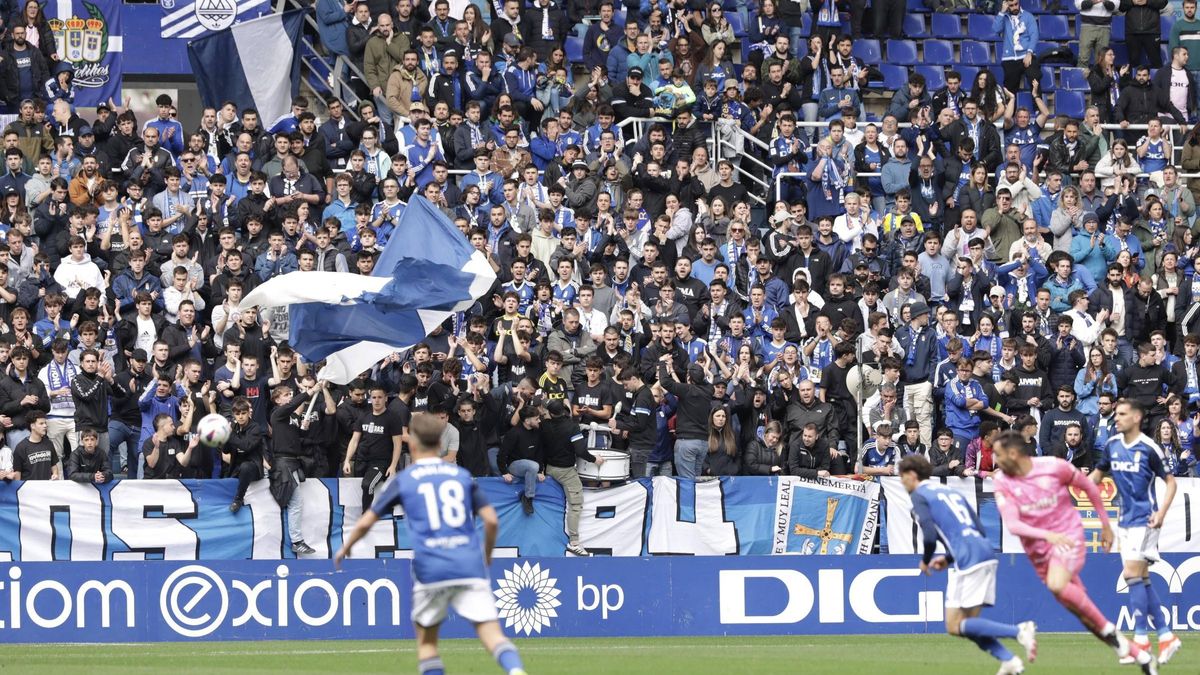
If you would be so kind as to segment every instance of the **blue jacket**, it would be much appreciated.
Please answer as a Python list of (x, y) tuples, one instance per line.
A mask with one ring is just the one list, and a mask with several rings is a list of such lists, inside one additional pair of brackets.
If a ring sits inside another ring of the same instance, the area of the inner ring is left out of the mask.
[(139, 400), (139, 408), (141, 412), (141, 428), (138, 443), (139, 448), (154, 432), (154, 418), (159, 414), (166, 414), (177, 420), (179, 419), (179, 403), (186, 395), (182, 388), (177, 385), (174, 391), (164, 399), (158, 398), (155, 394), (157, 387), (157, 380), (152, 379)]
[(1098, 245), (1092, 247), (1090, 236), (1085, 236), (1086, 232), (1076, 232), (1071, 241), (1070, 253), (1077, 267), (1085, 268), (1095, 280), (1105, 278), (1108, 261), (1107, 251), (1108, 241), (1108, 236), (1102, 234), (1099, 238)]
[(316, 7), (319, 34), (322, 44), (334, 54), (345, 56), (349, 56), (349, 50), (346, 38), (346, 31), (351, 15), (345, 11), (345, 4), (340, 0), (318, 0)]
[[(1145, 254), (1140, 241), (1134, 233), (1130, 232), (1124, 239), (1124, 246), (1127, 247), (1131, 254), (1137, 254), (1137, 262), (1136, 267), (1139, 272), (1145, 267)], [(1105, 240), (1106, 244), (1105, 255), (1106, 260), (1110, 263), (1115, 261), (1122, 249), (1122, 239), (1114, 233), (1106, 235)]]
[[(624, 38), (620, 42), (613, 46), (609, 53), (606, 64), (608, 72), (609, 81), (620, 83), (625, 81), (627, 72), (627, 58), (630, 54), (630, 51), (626, 45)], [(657, 72), (656, 68), (653, 72)]]
[(136, 310), (134, 299), (136, 294), (141, 292), (150, 293), (157, 291), (159, 295), (153, 304), (156, 310), (161, 310), (165, 307), (162, 296), (163, 286), (158, 276), (145, 272), (140, 280), (135, 279), (130, 270), (125, 270), (113, 280), (112, 293), (118, 301), (118, 314), (122, 314)]
[(834, 119), (840, 119), (841, 112), (840, 100), (848, 96), (851, 102), (849, 106), (857, 110), (860, 106), (860, 100), (857, 91), (848, 87), (838, 88), (831, 87), (820, 92), (818, 100), (818, 116), (827, 121)]
[[(159, 145), (171, 153), (172, 157), (178, 156), (184, 150), (184, 128), (180, 122), (174, 119), (163, 120), (156, 117), (144, 124), (143, 129), (154, 128), (159, 132)], [(171, 128), (175, 128), (173, 134), (168, 138), (166, 131)]]
[(515, 103), (520, 102), (527, 103), (536, 95), (536, 81), (537, 75), (536, 71), (527, 71), (518, 67), (514, 67), (505, 72), (504, 79), (505, 91), (510, 95)]
[(976, 411), (971, 411), (966, 408), (966, 398), (972, 398), (982, 401), (986, 407), (989, 403), (987, 396), (979, 383), (973, 380), (964, 383), (956, 377), (946, 384), (944, 392), (946, 424), (957, 436), (973, 437), (978, 434), (980, 423), (980, 414)]
[(996, 16), (993, 22), (993, 33), (1001, 35), (1000, 46), (1000, 61), (1022, 58), (1027, 54), (1034, 54), (1036, 46), (1039, 40), (1039, 31), (1037, 21), (1031, 12), (1022, 9), (1016, 17), (1006, 13)]
[(1043, 287), (1049, 290), (1051, 295), (1051, 300), (1050, 304), (1051, 310), (1057, 313), (1063, 313), (1071, 309), (1072, 305), (1068, 301), (1068, 297), (1074, 290), (1083, 290), (1084, 286), (1076, 276), (1072, 275), (1065, 284), (1059, 281), (1057, 275), (1053, 275), (1044, 282)]
[(931, 327), (927, 326), (922, 329), (919, 334), (915, 333), (911, 325), (900, 326), (895, 335), (897, 341), (904, 351), (902, 381), (905, 384), (919, 383), (929, 381), (936, 365), (936, 352), (937, 348), (936, 331)]

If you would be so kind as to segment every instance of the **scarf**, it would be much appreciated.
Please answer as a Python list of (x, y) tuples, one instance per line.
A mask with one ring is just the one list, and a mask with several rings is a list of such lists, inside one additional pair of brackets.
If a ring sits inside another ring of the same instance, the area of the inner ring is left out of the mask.
[(821, 183), (825, 198), (832, 201), (836, 192), (839, 205), (844, 197), (845, 180), (842, 174), (842, 169), (838, 167), (839, 161), (831, 149), (831, 155), (826, 163), (825, 171), (822, 174)]
[[(61, 365), (52, 360), (47, 367), (47, 377), (49, 384), (48, 389), (52, 391), (64, 388), (69, 388), (78, 371), (73, 363), (69, 360)], [(51, 401), (52, 409), (74, 408), (72, 396), (69, 392), (64, 396), (54, 396)]]

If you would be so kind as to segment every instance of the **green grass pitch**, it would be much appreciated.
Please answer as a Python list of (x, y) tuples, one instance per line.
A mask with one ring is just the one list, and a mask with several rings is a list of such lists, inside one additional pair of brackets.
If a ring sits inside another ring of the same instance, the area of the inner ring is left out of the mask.
[[(966, 640), (942, 635), (892, 635), (888, 636), (789, 636), (765, 637), (600, 639), (528, 639), (516, 641), (530, 675), (637, 675), (726, 675), (803, 673), (847, 675), (992, 674), (999, 664)], [(156, 674), (274, 672), (301, 673), (416, 673), (414, 642), (410, 641), (319, 641), (113, 645), (12, 645), (0, 660), (0, 673), (152, 673)], [(1026, 673), (1095, 675), (1140, 672), (1134, 666), (1117, 666), (1115, 654), (1090, 636), (1079, 634), (1049, 634), (1040, 636), (1038, 662), (1026, 666)], [(441, 646), (448, 673), (498, 674), (500, 670), (475, 641), (447, 640)], [(1183, 633), (1184, 647), (1161, 673), (1200, 674), (1200, 641), (1191, 633)], [(1018, 654), (1016, 641), (1005, 641)]]

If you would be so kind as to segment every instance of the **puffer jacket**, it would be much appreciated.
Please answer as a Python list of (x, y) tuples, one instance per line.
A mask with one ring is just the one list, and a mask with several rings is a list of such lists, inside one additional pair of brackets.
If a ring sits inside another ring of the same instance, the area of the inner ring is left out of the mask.
[(1141, 35), (1152, 34), (1157, 37), (1161, 36), (1160, 19), (1160, 14), (1167, 5), (1167, 0), (1148, 0), (1145, 5), (1134, 5), (1132, 0), (1122, 0), (1119, 9), (1126, 16), (1126, 35), (1137, 34)]

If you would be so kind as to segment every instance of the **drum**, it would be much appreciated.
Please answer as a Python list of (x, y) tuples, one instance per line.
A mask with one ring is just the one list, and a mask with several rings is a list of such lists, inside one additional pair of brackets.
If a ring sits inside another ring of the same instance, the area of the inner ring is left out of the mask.
[(630, 474), (630, 456), (623, 452), (607, 450), (589, 450), (595, 457), (604, 457), (605, 463), (599, 466), (582, 458), (578, 458), (576, 467), (581, 479), (597, 481), (616, 481), (628, 479)]

